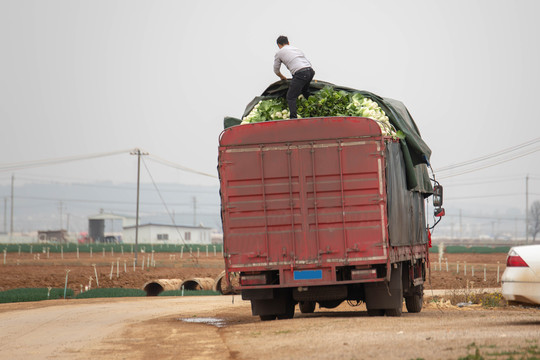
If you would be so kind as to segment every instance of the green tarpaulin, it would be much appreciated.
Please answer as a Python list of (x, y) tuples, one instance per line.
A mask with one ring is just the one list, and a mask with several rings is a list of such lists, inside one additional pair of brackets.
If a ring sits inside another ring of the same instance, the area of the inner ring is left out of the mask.
[[(326, 86), (330, 86), (337, 90), (341, 90), (353, 93), (359, 93), (366, 97), (376, 101), (389, 118), (390, 122), (397, 130), (401, 130), (405, 135), (405, 139), (400, 139), (403, 156), (405, 162), (407, 185), (408, 189), (423, 193), (427, 196), (432, 193), (433, 189), (430, 181), (426, 164), (428, 164), (431, 153), (430, 149), (420, 136), (420, 133), (412, 117), (403, 103), (394, 99), (384, 98), (370, 92), (351, 88), (338, 86), (327, 82), (319, 81), (311, 81), (309, 92), (314, 93), (320, 90)], [(285, 97), (289, 86), (290, 80), (285, 81), (279, 81), (272, 84), (259, 96), (255, 97), (247, 106), (241, 118), (247, 116), (256, 104), (261, 100), (272, 98)], [(240, 124), (241, 120), (237, 118), (229, 117), (225, 117), (224, 122), (224, 128)]]

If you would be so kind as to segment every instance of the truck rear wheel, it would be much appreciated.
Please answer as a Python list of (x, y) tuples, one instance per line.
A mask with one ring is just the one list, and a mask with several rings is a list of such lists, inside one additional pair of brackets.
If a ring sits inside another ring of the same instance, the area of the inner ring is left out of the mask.
[(301, 313), (313, 313), (316, 307), (316, 302), (312, 301), (300, 301), (299, 304), (299, 306)]
[(423, 303), (423, 285), (419, 285), (415, 287), (414, 286), (413, 295), (405, 297), (405, 301), (407, 310), (410, 313), (417, 313), (421, 311)]

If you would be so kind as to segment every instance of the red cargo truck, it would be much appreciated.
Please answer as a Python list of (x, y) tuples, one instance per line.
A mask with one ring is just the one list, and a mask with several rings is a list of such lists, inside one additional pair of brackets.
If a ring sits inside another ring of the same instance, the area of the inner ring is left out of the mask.
[(314, 312), (317, 302), (320, 307), (333, 308), (347, 300), (356, 303), (365, 302), (369, 315), (401, 316), (403, 299), (409, 312), (419, 312), (422, 307), (423, 287), (428, 259), (428, 235), (425, 212), (425, 200), (429, 194), (407, 189), (406, 168), (399, 140), (383, 135), (378, 123), (368, 118), (352, 117), (327, 117), (264, 122), (230, 127), (221, 133), (219, 151), (219, 170), (221, 191), (225, 265), (229, 280), (233, 274), (240, 277), (236, 290), (241, 292), (243, 299), (251, 301), (253, 315), (259, 315), (262, 320), (293, 318), (296, 303), (303, 313)]

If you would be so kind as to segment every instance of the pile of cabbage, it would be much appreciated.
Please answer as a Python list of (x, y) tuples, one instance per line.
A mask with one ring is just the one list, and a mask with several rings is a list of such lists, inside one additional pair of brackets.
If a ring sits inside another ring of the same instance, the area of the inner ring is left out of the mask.
[[(389, 118), (376, 102), (358, 93), (350, 93), (342, 90), (338, 91), (330, 87), (325, 87), (306, 99), (301, 95), (297, 101), (298, 113), (298, 118), (337, 116), (354, 116), (370, 118), (378, 122), (384, 135), (396, 136), (395, 129), (390, 125)], [(253, 107), (249, 114), (242, 119), (242, 124), (254, 123), (258, 122), (289, 119), (290, 115), (285, 98), (274, 98), (272, 99), (262, 100)]]

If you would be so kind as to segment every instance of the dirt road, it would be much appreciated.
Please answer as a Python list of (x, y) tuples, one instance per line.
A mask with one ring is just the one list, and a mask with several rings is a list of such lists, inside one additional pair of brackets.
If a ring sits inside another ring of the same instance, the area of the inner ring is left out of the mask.
[(0, 305), (0, 357), (8, 359), (268, 359), (454, 359), (478, 352), (492, 359), (535, 354), (540, 355), (540, 310), (511, 307), (488, 310), (477, 307), (461, 308), (429, 305), (419, 314), (404, 313), (400, 318), (368, 317), (364, 307), (351, 307), (346, 304), (332, 310), (317, 310), (314, 314), (304, 315), (297, 312), (294, 319), (265, 322), (251, 316), (250, 305), (238, 297), (215, 297), (208, 297), (59, 300), (34, 303)]

